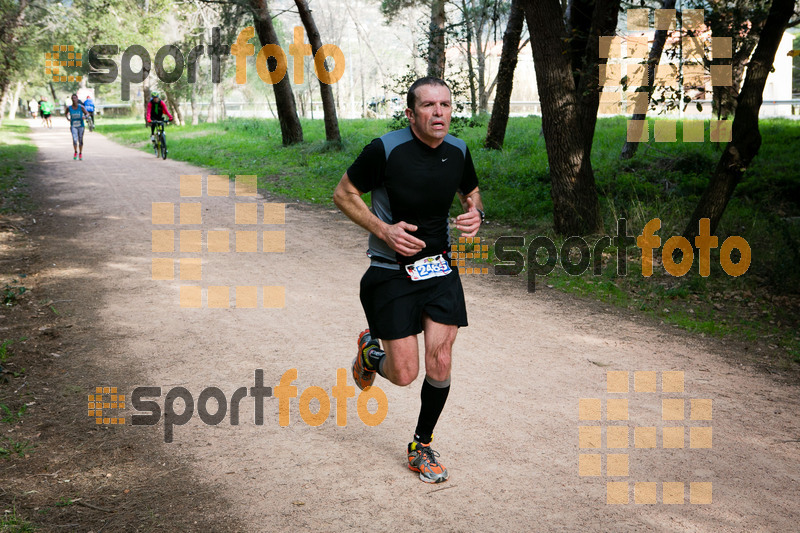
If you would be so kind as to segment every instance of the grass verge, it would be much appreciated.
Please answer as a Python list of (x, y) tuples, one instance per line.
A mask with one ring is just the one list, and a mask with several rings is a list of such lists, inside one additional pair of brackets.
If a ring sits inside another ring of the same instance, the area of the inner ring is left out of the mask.
[(36, 148), (28, 137), (29, 127), (21, 121), (6, 121), (0, 129), (0, 215), (5, 215), (21, 212), (31, 207), (29, 196), (26, 191), (25, 174), (26, 167), (34, 161), (36, 153)]
[[(565, 292), (589, 297), (656, 317), (665, 322), (704, 335), (765, 340), (769, 354), (757, 356), (785, 368), (800, 364), (800, 268), (800, 180), (793, 154), (800, 152), (800, 124), (793, 120), (761, 120), (762, 149), (738, 186), (716, 233), (720, 244), (733, 235), (743, 236), (751, 246), (752, 260), (748, 273), (735, 279), (721, 269), (718, 248), (711, 253), (711, 276), (701, 277), (695, 259), (691, 270), (681, 278), (667, 274), (661, 263), (661, 249), (655, 250), (655, 271), (649, 278), (641, 274), (641, 251), (633, 245), (626, 250), (628, 272), (621, 276), (616, 267), (617, 248), (610, 246), (601, 253), (599, 274), (589, 268), (581, 275), (568, 274), (560, 260), (541, 282)], [(322, 120), (303, 120), (306, 143), (282, 148), (279, 125), (275, 120), (233, 119), (213, 124), (168, 128), (170, 157), (203, 166), (223, 175), (258, 175), (259, 188), (283, 198), (330, 205), (333, 188), (366, 143), (387, 131), (387, 120), (340, 120), (343, 146), (336, 150), (325, 142)], [(634, 158), (623, 162), (618, 156), (627, 134), (625, 117), (598, 119), (592, 163), (605, 224), (613, 238), (619, 218), (627, 221), (627, 234), (636, 237), (648, 221), (659, 217), (662, 247), (670, 236), (681, 234), (724, 147), (717, 143), (644, 143)], [(537, 236), (550, 237), (560, 252), (564, 239), (553, 234), (548, 160), (539, 117), (511, 118), (503, 152), (481, 149), (486, 130), (485, 120), (458, 132), (471, 148), (490, 222), (481, 233), (492, 244), (499, 235), (523, 235), (526, 245), (518, 249), (525, 256), (528, 244)], [(120, 142), (149, 151), (149, 130), (131, 120), (106, 122), (97, 129)], [(579, 262), (576, 248), (566, 252), (570, 261)], [(600, 236), (587, 236), (590, 250)], [(493, 246), (489, 263), (498, 264)], [(682, 138), (681, 124), (677, 124), (677, 140)], [(706, 139), (710, 128), (705, 123)]]

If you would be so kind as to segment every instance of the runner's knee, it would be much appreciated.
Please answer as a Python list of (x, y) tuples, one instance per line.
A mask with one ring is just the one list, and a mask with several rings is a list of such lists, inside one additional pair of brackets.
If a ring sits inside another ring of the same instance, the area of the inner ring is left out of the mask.
[(449, 379), (451, 367), (452, 355), (452, 341), (446, 340), (433, 348), (432, 353), (426, 355), (426, 373), (433, 379), (439, 381), (444, 381)]
[(419, 364), (415, 364), (411, 361), (409, 361), (405, 364), (394, 364), (391, 373), (392, 382), (397, 385), (402, 386), (406, 386), (412, 383), (417, 377), (419, 370)]
[(392, 355), (387, 353), (387, 357), (385, 361), (385, 365), (390, 368), (383, 368), (388, 371), (385, 376), (394, 384), (400, 386), (406, 386), (412, 383), (417, 377), (419, 370), (419, 365), (418, 361), (410, 357), (397, 357), (396, 354)]

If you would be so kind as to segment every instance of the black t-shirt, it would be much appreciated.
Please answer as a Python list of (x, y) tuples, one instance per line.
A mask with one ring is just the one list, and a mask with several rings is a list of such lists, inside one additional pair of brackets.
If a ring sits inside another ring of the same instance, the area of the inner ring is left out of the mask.
[[(386, 243), (370, 234), (369, 254), (406, 265), (421, 258), (439, 254), (449, 250), (449, 237), (448, 216), (456, 191), (466, 195), (479, 186), (471, 156), (465, 142), (450, 135), (436, 148), (429, 147), (414, 136), (410, 128), (391, 132), (368, 144), (347, 171), (348, 177), (360, 192), (371, 192), (373, 212), (386, 223), (393, 224), (402, 220), (419, 228), (412, 234), (426, 243), (425, 249), (410, 258), (395, 253)], [(376, 266), (388, 266), (384, 263), (373, 262)]]

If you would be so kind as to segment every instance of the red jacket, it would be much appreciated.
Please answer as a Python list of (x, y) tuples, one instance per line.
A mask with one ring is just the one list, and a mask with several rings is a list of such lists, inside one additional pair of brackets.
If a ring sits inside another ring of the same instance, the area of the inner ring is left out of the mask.
[[(166, 114), (169, 120), (174, 120), (172, 116), (169, 112), (166, 105), (163, 100), (159, 100), (163, 113)], [(146, 122), (151, 122), (151, 111), (153, 104), (153, 99), (148, 104), (146, 108)]]

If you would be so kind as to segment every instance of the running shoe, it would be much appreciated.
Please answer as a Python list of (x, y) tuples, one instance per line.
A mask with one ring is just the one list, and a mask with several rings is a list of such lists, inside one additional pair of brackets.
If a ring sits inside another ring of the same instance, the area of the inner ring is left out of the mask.
[(375, 380), (376, 370), (367, 368), (366, 361), (370, 347), (379, 348), (379, 343), (371, 337), (369, 328), (360, 333), (358, 340), (358, 353), (352, 364), (352, 373), (354, 381), (359, 388), (363, 390), (371, 386)]
[(83, 161), (82, 160), (82, 154), (79, 154), (79, 160)]
[(408, 453), (409, 469), (419, 473), (420, 480), (427, 483), (440, 483), (446, 481), (449, 477), (448, 471), (438, 460), (439, 454), (431, 448), (430, 444), (423, 444), (417, 441), (414, 441), (408, 444)]
[(76, 151), (73, 156), (73, 159), (76, 160), (77, 160), (77, 155), (78, 155)]

